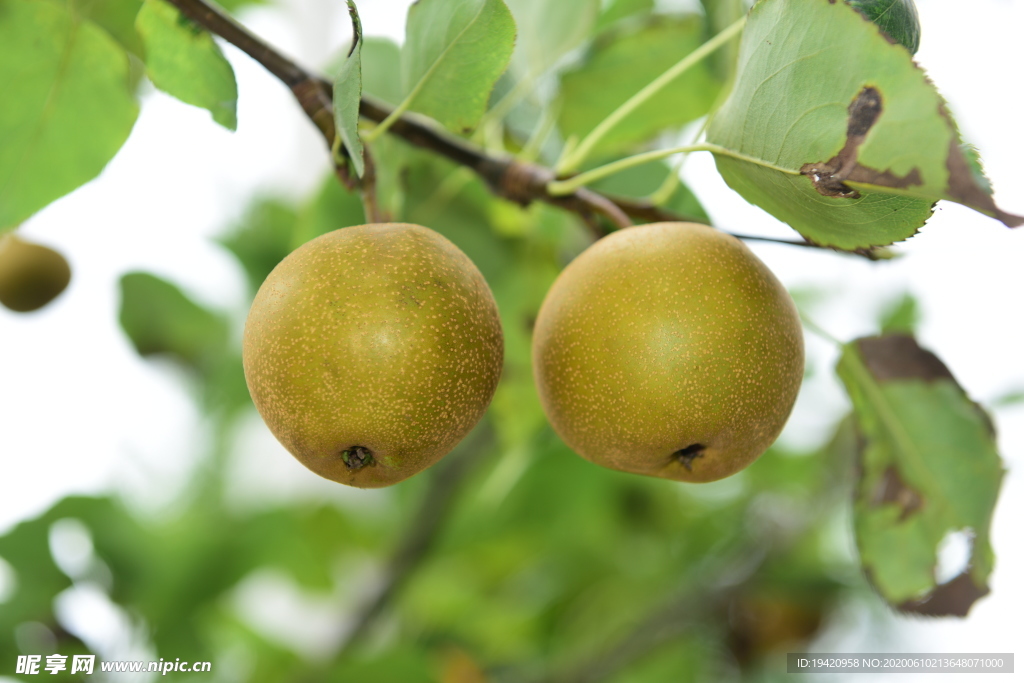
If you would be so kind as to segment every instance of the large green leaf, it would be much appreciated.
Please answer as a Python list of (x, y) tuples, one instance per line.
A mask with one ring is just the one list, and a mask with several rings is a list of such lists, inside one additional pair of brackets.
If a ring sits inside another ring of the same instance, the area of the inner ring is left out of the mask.
[[(863, 440), (854, 508), (855, 533), (863, 567), (875, 587), (887, 601), (901, 609), (929, 615), (964, 615), (976, 600), (987, 593), (994, 560), (989, 537), (991, 521), (1003, 474), (992, 425), (984, 411), (970, 400), (941, 361), (905, 334), (860, 339), (846, 346), (836, 369), (852, 399), (856, 421)], [(940, 585), (936, 582), (937, 550), (948, 533), (967, 531), (973, 541), (969, 565), (958, 578)]]
[(106, 32), (72, 14), (68, 6), (28, 0), (3, 0), (0, 4), (0, 92), (4, 98), (0, 111), (0, 230), (11, 227), (54, 200), (95, 177), (124, 143), (137, 117), (138, 107), (131, 92), (127, 54)]
[(136, 27), (144, 42), (147, 73), (157, 87), (184, 102), (210, 110), (214, 120), (230, 130), (236, 130), (237, 87), (233, 70), (211, 35), (164, 0), (146, 0), (136, 19)]
[[(558, 122), (564, 136), (584, 137), (611, 113), (641, 89), (704, 42), (703, 22), (699, 16), (692, 15), (679, 19), (664, 18), (633, 31), (599, 41), (582, 65), (562, 76), (562, 101)], [(693, 67), (627, 117), (604, 137), (593, 153), (619, 151), (628, 146), (648, 140), (664, 129), (675, 128), (706, 114), (714, 102), (719, 86), (707, 65), (702, 63)]]
[(406, 41), (402, 49), (402, 85), (411, 109), (434, 118), (450, 129), (462, 133), (471, 131), (482, 116), (495, 83), (507, 66), (513, 50), (516, 32), (515, 22), (503, 0), (420, 0), (410, 7), (406, 27)]
[[(204, 408), (210, 414), (230, 415), (251, 405), (239, 351), (228, 346), (229, 330), (226, 318), (196, 303), (171, 283), (148, 273), (132, 272), (121, 277), (120, 324), (141, 356), (161, 355), (170, 357), (196, 372), (201, 381), (199, 388)], [(261, 266), (269, 246), (264, 244), (243, 252), (256, 263), (242, 261), (247, 268)]]
[(122, 276), (120, 322), (138, 352), (142, 355), (166, 354), (190, 367), (202, 371), (208, 370), (222, 358), (228, 338), (227, 320), (191, 300), (176, 286), (149, 273), (133, 272)]
[(357, 175), (362, 178), (364, 170), (363, 146), (359, 134), (359, 112), (362, 93), (362, 27), (354, 0), (348, 0), (348, 9), (352, 20), (353, 30), (353, 40), (352, 45), (338, 69), (334, 80), (333, 103), (336, 130), (341, 142), (347, 151)]
[(939, 198), (957, 201), (1014, 226), (1024, 221), (996, 208), (989, 189), (980, 185), (971, 163), (961, 150), (959, 135), (942, 99), (903, 46), (889, 42), (872, 23), (848, 5), (827, 0), (762, 0), (752, 9), (742, 38), (736, 86), (709, 126), (707, 140), (720, 148), (716, 155), (719, 172), (733, 189), (816, 243), (847, 249), (884, 245), (911, 237), (930, 215), (932, 206)]

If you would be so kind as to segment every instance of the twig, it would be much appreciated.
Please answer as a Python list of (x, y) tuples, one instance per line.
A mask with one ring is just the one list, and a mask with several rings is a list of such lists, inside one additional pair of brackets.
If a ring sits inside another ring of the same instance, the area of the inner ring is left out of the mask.
[(363, 605), (340, 646), (338, 656), (343, 658), (370, 631), (380, 616), (393, 601), (430, 552), (456, 499), (456, 493), (480, 455), (493, 441), (493, 430), (485, 422), (463, 443), (436, 466), (429, 487), (387, 566), (384, 581), (375, 594)]
[[(684, 221), (693, 219), (633, 200), (614, 198), (583, 187), (563, 196), (554, 196), (548, 192), (548, 185), (556, 176), (551, 169), (507, 156), (491, 155), (475, 145), (446, 131), (430, 119), (410, 112), (393, 119), (388, 131), (411, 144), (434, 152), (477, 173), (495, 194), (525, 206), (534, 201), (541, 201), (577, 214), (584, 220), (598, 238), (610, 231), (596, 219), (597, 215), (606, 218), (616, 229), (632, 225), (631, 217), (646, 220), (656, 215), (658, 220)], [(202, 0), (168, 0), (186, 16), (240, 49), (258, 62), (289, 87), (307, 116), (321, 132), (329, 147), (334, 144), (333, 87), (329, 81), (300, 66), (254, 35), (228, 15)], [(365, 94), (360, 103), (360, 115), (379, 124), (393, 114), (394, 108)], [(808, 242), (738, 235), (742, 239), (755, 239), (805, 247), (828, 249)], [(870, 252), (846, 252), (872, 259)], [(336, 169), (343, 181), (348, 170)]]
[(364, 171), (360, 184), (360, 188), (365, 217), (369, 223), (380, 223), (389, 221), (391, 217), (382, 212), (378, 201), (375, 163), (370, 149), (363, 147)]
[[(553, 196), (547, 190), (547, 186), (554, 178), (554, 173), (546, 167), (512, 158), (491, 155), (469, 142), (443, 131), (431, 120), (415, 114), (406, 113), (392, 124), (388, 131), (416, 146), (432, 151), (476, 172), (496, 195), (526, 206), (533, 201), (541, 201), (584, 216), (597, 214), (605, 216), (618, 228), (632, 226), (632, 221), (616, 204), (603, 195), (584, 188), (563, 196)], [(365, 118), (379, 122), (384, 120), (392, 113), (389, 106), (365, 94), (361, 100), (360, 114)], [(600, 231), (599, 238), (608, 232)]]

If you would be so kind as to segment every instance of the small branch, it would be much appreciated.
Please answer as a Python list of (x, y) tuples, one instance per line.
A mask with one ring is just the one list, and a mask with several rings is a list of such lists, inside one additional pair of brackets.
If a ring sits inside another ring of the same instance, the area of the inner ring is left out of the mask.
[[(548, 186), (555, 178), (554, 172), (546, 167), (508, 157), (491, 155), (467, 141), (447, 132), (429, 118), (407, 112), (391, 120), (388, 131), (415, 146), (432, 151), (477, 173), (496, 195), (525, 206), (534, 201), (541, 201), (579, 215), (598, 239), (609, 231), (599, 217), (619, 228), (632, 226), (631, 218), (652, 221), (674, 221), (707, 222), (673, 213), (644, 201), (612, 197), (581, 187), (563, 196), (555, 196), (548, 191)], [(298, 65), (255, 36), (228, 15), (200, 0), (167, 0), (186, 16), (240, 49), (258, 62), (290, 88), (306, 115), (321, 132), (329, 148), (334, 144), (333, 88), (330, 82)], [(360, 102), (360, 116), (381, 124), (395, 113), (392, 107), (365, 94)], [(832, 250), (809, 242), (742, 235), (735, 235), (741, 239), (765, 241), (797, 246)], [(860, 250), (850, 253), (874, 260), (886, 256), (877, 250)], [(738, 23), (718, 36), (724, 40), (743, 27)], [(353, 181), (347, 177), (347, 169), (335, 168), (340, 178), (349, 187)], [(714, 47), (710, 41), (705, 47)]]
[(697, 144), (673, 148), (655, 150), (620, 159), (605, 165), (587, 171), (580, 174), (564, 180), (555, 180), (550, 183), (547, 188), (550, 193), (557, 196), (570, 193), (586, 185), (630, 168), (660, 160), (678, 154), (699, 151), (710, 151), (709, 146)]
[(378, 590), (363, 606), (355, 619), (353, 628), (348, 632), (339, 648), (338, 657), (345, 657), (372, 628), (377, 620), (392, 603), (410, 578), (429, 555), (457, 498), (456, 494), (482, 452), (493, 442), (493, 430), (485, 422), (454, 452), (448, 455), (436, 466), (429, 486), (403, 537), (399, 543), (385, 570), (385, 580)]
[(390, 221), (390, 217), (384, 214), (380, 207), (377, 194), (376, 169), (373, 157), (369, 148), (364, 148), (363, 152), (364, 164), (364, 173), (361, 179), (360, 188), (365, 217), (368, 223), (381, 223)]
[[(607, 197), (630, 217), (648, 222), (689, 222), (710, 225), (706, 218), (679, 214), (665, 209), (649, 201), (615, 196)], [(723, 231), (739, 239), (746, 241), (758, 241), (800, 247), (816, 249), (830, 249), (814, 243), (802, 240), (792, 240)], [(884, 260), (885, 255), (880, 248), (871, 248), (851, 252), (839, 251), (838, 253), (861, 256), (870, 260)]]

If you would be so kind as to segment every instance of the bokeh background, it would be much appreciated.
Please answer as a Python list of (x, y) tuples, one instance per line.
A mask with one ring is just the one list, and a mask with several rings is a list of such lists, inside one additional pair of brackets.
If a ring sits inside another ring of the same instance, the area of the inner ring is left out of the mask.
[[(894, 615), (875, 599), (856, 571), (848, 505), (813, 498), (821, 477), (835, 476), (833, 496), (845, 490), (835, 449), (822, 450), (850, 406), (834, 374), (836, 347), (808, 333), (808, 378), (779, 446), (749, 473), (702, 487), (640, 482), (572, 461), (543, 430), (514, 448), (501, 439), (475, 473), (442, 547), (409, 586), (397, 615), (385, 621), (360, 657), (420, 662), (446, 683), (460, 683), (495, 663), (571, 658), (630, 626), (588, 630), (582, 624), (620, 613), (638, 623), (641, 603), (655, 602), (673, 566), (696, 566), (693, 555), (732, 535), (735, 526), (802, 524), (822, 510), (805, 576), (792, 558), (773, 569), (782, 576), (745, 604), (751, 617), (731, 616), (731, 632), (705, 644), (686, 638), (622, 681), (684, 680), (659, 671), (714, 678), (699, 654), (721, 644), (767, 662), (757, 675), (771, 681), (780, 663), (768, 636), (742, 623), (768, 622), (757, 614), (792, 614), (777, 629), (808, 633), (813, 651), (1011, 652), (1018, 646), (1024, 557), (1019, 524), (1024, 515), (1024, 361), (1021, 357), (1024, 235), (961, 206), (943, 203), (921, 234), (894, 248), (902, 258), (880, 264), (818, 250), (750, 243), (820, 326), (842, 340), (877, 332), (880, 320), (908, 295), (916, 302), (918, 339), (946, 362), (970, 395), (993, 413), (1007, 470), (991, 536), (998, 557), (990, 594), (964, 619), (927, 620)], [(46, 208), (22, 226), (22, 234), (65, 253), (74, 272), (71, 288), (52, 305), (33, 315), (0, 314), (0, 535), (39, 516), (68, 494), (113, 495), (142, 527), (178, 524), (180, 534), (191, 535), (187, 513), (207, 490), (210, 453), (224, 452), (217, 488), (230, 515), (244, 517), (284, 510), (306, 521), (319, 509), (339, 511), (324, 533), (324, 577), (303, 580), (268, 559), (201, 606), (220, 615), (204, 619), (216, 680), (284, 680), (296, 661), (327, 662), (361, 601), (360, 587), (374, 584), (427, 483), (380, 491), (350, 491), (310, 474), (279, 446), (250, 408), (226, 430), (211, 415), (196, 376), (172, 360), (140, 357), (119, 323), (122, 274), (145, 270), (174, 283), (198, 303), (225, 316), (237, 341), (252, 292), (241, 262), (216, 240), (251, 222), (261, 201), (296, 207), (317, 193), (330, 169), (321, 140), (281, 84), (241, 53), (225, 45), (239, 82), (239, 131), (231, 134), (212, 123), (208, 114), (149, 88), (131, 138), (99, 178)], [(1024, 136), (1020, 131), (1023, 4), (1012, 0), (917, 0), (924, 33), (917, 58), (949, 101), (966, 139), (978, 146), (1002, 209), (1024, 215)], [(118, 563), (102, 553), (96, 531), (69, 512), (46, 520), (47, 546), (69, 585), (51, 597), (59, 625), (104, 659), (163, 657), (161, 626), (120, 602), (95, 567)], [(307, 66), (322, 67), (350, 38), (343, 3), (333, 0), (280, 0), (241, 11), (247, 26)], [(682, 174), (717, 226), (739, 232), (788, 237), (793, 232), (725, 187), (708, 154), (688, 158)], [(406, 0), (363, 0), (358, 4), (366, 34), (402, 41)], [(580, 549), (560, 559), (591, 567), (550, 567), (533, 555), (557, 548), (578, 527)], [(0, 613), (27, 583), (0, 558)], [(953, 577), (966, 558), (965, 544), (953, 539), (944, 549), (942, 571)], [(297, 544), (267, 536), (268, 553), (303, 554), (313, 535)], [(698, 2), (657, 2), (665, 13), (701, 10)], [(785, 601), (818, 590), (829, 596), (818, 607)], [(464, 604), (471, 594), (489, 600), (490, 612)], [(884, 680), (943, 680), (946, 676), (901, 675)], [(352, 669), (347, 680), (378, 680)], [(0, 670), (0, 682), (13, 675), (13, 661)], [(544, 629), (569, 632), (564, 642)], [(537, 642), (557, 652), (536, 652)]]

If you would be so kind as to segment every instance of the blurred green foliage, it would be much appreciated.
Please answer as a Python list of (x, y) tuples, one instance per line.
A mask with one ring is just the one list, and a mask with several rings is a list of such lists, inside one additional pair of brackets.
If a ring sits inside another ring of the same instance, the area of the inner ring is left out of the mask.
[[(480, 433), (433, 469), (369, 498), (340, 490), (328, 500), (259, 501), (248, 507), (230, 503), (229, 452), (239, 450), (241, 425), (253, 415), (237, 346), (245, 310), (211, 310), (173, 283), (148, 273), (127, 273), (120, 280), (120, 324), (137, 353), (179, 364), (203, 413), (209, 448), (175, 506), (158, 515), (142, 513), (114, 496), (69, 497), (0, 536), (0, 556), (13, 571), (15, 589), (0, 607), (0, 663), (24, 654), (96, 652), (102, 660), (135, 658), (64, 621), (58, 604), (76, 591), (100, 591), (116, 608), (148, 657), (213, 661), (213, 680), (437, 683), (779, 681), (783, 653), (803, 649), (837, 623), (840, 607), (857, 599), (876, 602), (853, 554), (845, 550), (864, 432), (883, 442), (869, 416), (877, 406), (858, 394), (857, 418), (840, 421), (830, 442), (797, 453), (777, 445), (744, 472), (713, 484), (689, 485), (601, 469), (573, 454), (548, 427), (533, 385), (530, 351), (532, 329), (541, 301), (562, 268), (591, 243), (591, 233), (578, 217), (539, 203), (525, 207), (496, 197), (473, 173), (388, 135), (367, 146), (375, 164), (377, 201), (388, 219), (425, 225), (448, 237), (476, 263), (495, 293), (506, 337), (504, 374)], [(520, 42), (512, 64), (531, 87), (499, 80), (476, 140), (487, 149), (530, 154), (551, 166), (563, 141), (583, 135), (643, 85), (746, 11), (743, 0), (702, 0), (704, 15), (663, 12), (650, 0), (575, 1), (585, 19), (565, 30), (545, 20), (543, 1), (509, 2), (517, 19), (537, 26), (538, 34)], [(287, 253), (320, 234), (365, 222), (362, 199), (330, 176), (304, 201), (259, 196), (218, 241), (240, 263), (251, 296)], [(625, 120), (598, 149), (598, 156), (636, 152), (709, 112), (728, 79), (736, 50), (727, 50), (697, 67)], [(316, 648), (276, 635), (245, 609), (256, 600), (246, 589), (269, 577), (335, 614), (334, 629)], [(134, 23), (141, 1), (93, 0), (75, 5), (105, 54), (144, 56)], [(362, 49), (362, 91), (396, 105), (403, 98), (401, 49), (385, 39), (367, 38)], [(635, 168), (596, 183), (598, 191), (644, 201), (662, 187), (673, 168), (661, 162)], [(92, 550), (78, 566), (61, 561), (55, 530), (68, 519), (85, 526)], [(919, 316), (912, 296), (889, 305), (879, 320), (884, 332), (911, 332)], [(698, 221), (708, 216), (690, 189), (679, 183), (661, 207)], [(31, 8), (25, 0), (1, 0), (25, 14), (67, 14), (63, 3)], [(446, 89), (433, 82), (426, 93), (445, 111), (459, 108)], [(907, 428), (919, 436), (945, 414), (921, 416)], [(494, 83), (483, 77), (470, 88), (479, 101)], [(421, 0), (420, 12), (435, 17), (439, 0)], [(962, 410), (963, 397), (954, 396), (936, 411)], [(498, 30), (505, 49), (513, 49), (507, 20)], [(435, 54), (424, 29), (419, 52)], [(499, 2), (487, 0), (488, 12), (504, 17)], [(471, 62), (481, 45), (460, 45)], [(412, 62), (407, 49), (405, 71), (426, 66)]]
[[(601, 680), (666, 682), (748, 671), (752, 677), (775, 654), (818, 633), (843, 597), (861, 591), (850, 558), (836, 558), (824, 549), (831, 522), (844, 509), (850, 455), (831, 445), (807, 454), (772, 450), (746, 471), (726, 481), (700, 487), (638, 477), (596, 467), (570, 452), (546, 424), (533, 387), (530, 365), (530, 328), (546, 290), (565, 262), (587, 245), (586, 232), (575, 218), (546, 206), (521, 207), (494, 199), (477, 179), (468, 178), (451, 191), (454, 165), (406, 149), (400, 220), (422, 222), (442, 232), (475, 260), (495, 291), (506, 332), (506, 370), (488, 416), (497, 437), (467, 456), (470, 465), (433, 540), (372, 629), (340, 658), (313, 659), (248, 622), (233, 598), (248, 579), (268, 573), (286, 578), (302, 593), (339, 605), (339, 621), (358, 610), (387, 572), (444, 468), (438, 467), (389, 491), (389, 511), (369, 513), (350, 503), (300, 503), (240, 512), (225, 503), (224, 454), (232, 440), (213, 440), (209, 464), (199, 467), (185, 500), (175, 512), (159, 518), (142, 517), (114, 498), (70, 497), (0, 538), (0, 552), (18, 577), (15, 596), (0, 613), (0, 660), (25, 652), (24, 623), (40, 623), (57, 635), (61, 653), (93, 651), (61, 626), (53, 597), (76, 586), (98, 584), (147, 636), (157, 657), (213, 661), (216, 681), (228, 675), (229, 662), (244, 661), (247, 680), (416, 681), (447, 683), (535, 680), (572, 674), (639, 629), (667, 601), (690, 601), (701, 627), (652, 645)], [(250, 410), (228, 312), (210, 310), (167, 281), (145, 272), (122, 277), (121, 325), (139, 353), (166, 357), (187, 369), (219, 434), (230, 434), (239, 416)], [(238, 259), (254, 292), (261, 280), (295, 245), (327, 231), (363, 221), (359, 198), (330, 178), (304, 203), (260, 198), (221, 241)], [(95, 554), (81, 574), (69, 577), (58, 568), (46, 540), (55, 521), (77, 519), (89, 530)], [(736, 585), (705, 604), (723, 569), (723, 558), (740, 558)]]

